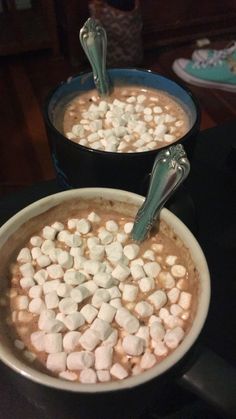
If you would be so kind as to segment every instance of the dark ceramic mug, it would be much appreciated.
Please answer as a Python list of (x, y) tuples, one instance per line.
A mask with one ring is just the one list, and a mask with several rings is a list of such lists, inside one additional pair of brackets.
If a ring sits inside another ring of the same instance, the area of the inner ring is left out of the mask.
[[(163, 148), (144, 152), (122, 153), (100, 151), (85, 147), (71, 141), (63, 135), (62, 120), (65, 107), (71, 98), (95, 88), (92, 73), (84, 73), (71, 78), (57, 86), (49, 95), (44, 106), (44, 119), (47, 131), (52, 158), (58, 181), (61, 187), (65, 189), (79, 187), (107, 187), (123, 189), (145, 195), (149, 182), (149, 176), (157, 153)], [(200, 119), (200, 111), (196, 100), (190, 91), (173, 81), (149, 70), (127, 69), (110, 69), (108, 75), (112, 86), (133, 86), (143, 88), (149, 88), (164, 91), (170, 95), (183, 106), (189, 118), (190, 127), (188, 132), (176, 142), (182, 143), (190, 160), (194, 145), (196, 135), (199, 129)]]

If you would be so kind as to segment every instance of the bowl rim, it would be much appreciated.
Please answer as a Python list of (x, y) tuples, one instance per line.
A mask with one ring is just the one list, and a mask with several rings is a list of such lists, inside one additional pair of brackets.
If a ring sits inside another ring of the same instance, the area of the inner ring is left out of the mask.
[(55, 93), (66, 84), (69, 83), (75, 79), (80, 78), (86, 75), (92, 78), (92, 72), (87, 70), (82, 71), (78, 74), (73, 75), (69, 77), (64, 81), (62, 81), (49, 91), (48, 95), (47, 95), (43, 105), (43, 114), (46, 124), (56, 135), (60, 137), (60, 141), (64, 141), (68, 145), (76, 150), (82, 150), (89, 153), (95, 153), (113, 159), (115, 156), (119, 158), (126, 158), (130, 159), (136, 156), (154, 155), (158, 152), (172, 145), (184, 142), (190, 137), (196, 133), (200, 124), (201, 115), (201, 111), (199, 103), (196, 97), (189, 88), (184, 85), (183, 83), (175, 81), (168, 77), (162, 75), (150, 69), (145, 69), (133, 67), (128, 67), (122, 68), (116, 67), (118, 68), (111, 68), (107, 69), (109, 74), (115, 71), (130, 71), (140, 73), (150, 73), (162, 79), (165, 79), (181, 88), (191, 99), (193, 103), (196, 110), (196, 118), (192, 126), (188, 132), (182, 137), (173, 143), (171, 144), (167, 144), (163, 147), (147, 151), (139, 152), (133, 152), (129, 153), (125, 152), (108, 152), (104, 150), (96, 150), (71, 141), (58, 130), (51, 121), (49, 114), (49, 107), (50, 101)]
[[(113, 381), (107, 383), (85, 384), (72, 382), (50, 376), (45, 373), (39, 371), (20, 360), (6, 347), (0, 344), (0, 360), (13, 370), (28, 379), (36, 383), (52, 388), (71, 392), (84, 393), (103, 393), (132, 388), (145, 383), (154, 379), (166, 372), (178, 363), (195, 342), (199, 335), (204, 325), (208, 312), (210, 300), (210, 276), (206, 260), (202, 250), (196, 239), (183, 222), (167, 209), (163, 208), (160, 215), (174, 229), (176, 233), (183, 241), (188, 243), (188, 248), (193, 247), (194, 250), (193, 261), (202, 272), (198, 274), (201, 278), (201, 290), (200, 294), (201, 302), (198, 306), (192, 327), (179, 346), (163, 360), (150, 369), (138, 375), (129, 377), (123, 380)], [(4, 243), (17, 228), (27, 220), (45, 211), (60, 202), (64, 202), (72, 198), (91, 199), (98, 197), (124, 202), (133, 203), (140, 207), (145, 198), (135, 193), (117, 189), (105, 188), (81, 188), (60, 192), (40, 199), (29, 205), (10, 218), (0, 229), (0, 242)]]

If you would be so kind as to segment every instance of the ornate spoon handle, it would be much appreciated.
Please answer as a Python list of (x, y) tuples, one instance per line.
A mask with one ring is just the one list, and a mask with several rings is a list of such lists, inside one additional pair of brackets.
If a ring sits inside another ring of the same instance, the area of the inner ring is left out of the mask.
[(109, 87), (108, 78), (106, 72), (106, 61), (107, 39), (106, 32), (104, 28), (93, 18), (89, 18), (81, 29), (79, 34), (81, 44), (90, 63), (92, 67), (94, 79), (95, 84), (98, 91), (101, 96), (105, 96), (109, 94)]
[(133, 229), (131, 233), (132, 239), (136, 241), (143, 241), (153, 225), (161, 209), (167, 200), (184, 180), (187, 176), (190, 170), (190, 165), (183, 147), (180, 143), (174, 146), (171, 146), (167, 149), (160, 152), (155, 160), (151, 176), (149, 188), (146, 199), (136, 215)]

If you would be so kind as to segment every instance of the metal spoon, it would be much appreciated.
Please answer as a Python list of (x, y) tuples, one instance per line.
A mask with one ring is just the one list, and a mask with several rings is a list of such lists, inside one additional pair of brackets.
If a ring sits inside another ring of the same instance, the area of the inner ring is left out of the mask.
[(106, 32), (104, 28), (100, 25), (98, 21), (92, 18), (89, 18), (81, 29), (79, 36), (81, 44), (90, 63), (92, 67), (94, 80), (95, 84), (100, 96), (107, 96), (109, 93), (109, 86), (108, 77), (106, 71), (106, 61), (107, 39)]
[(190, 164), (183, 147), (181, 144), (177, 144), (159, 152), (153, 166), (150, 183), (146, 199), (140, 208), (135, 218), (133, 230), (131, 232), (132, 239), (139, 242), (145, 239), (156, 220), (161, 209), (169, 198), (180, 185), (187, 176), (190, 170)]

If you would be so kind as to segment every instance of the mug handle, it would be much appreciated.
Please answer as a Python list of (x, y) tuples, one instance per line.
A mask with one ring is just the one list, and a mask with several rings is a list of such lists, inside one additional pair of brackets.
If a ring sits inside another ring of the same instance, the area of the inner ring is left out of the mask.
[(216, 413), (223, 415), (224, 418), (236, 418), (236, 368), (214, 352), (208, 348), (201, 346), (198, 349), (198, 353), (194, 363), (189, 368), (178, 380), (177, 383), (183, 388), (193, 393), (204, 400), (215, 409)]

